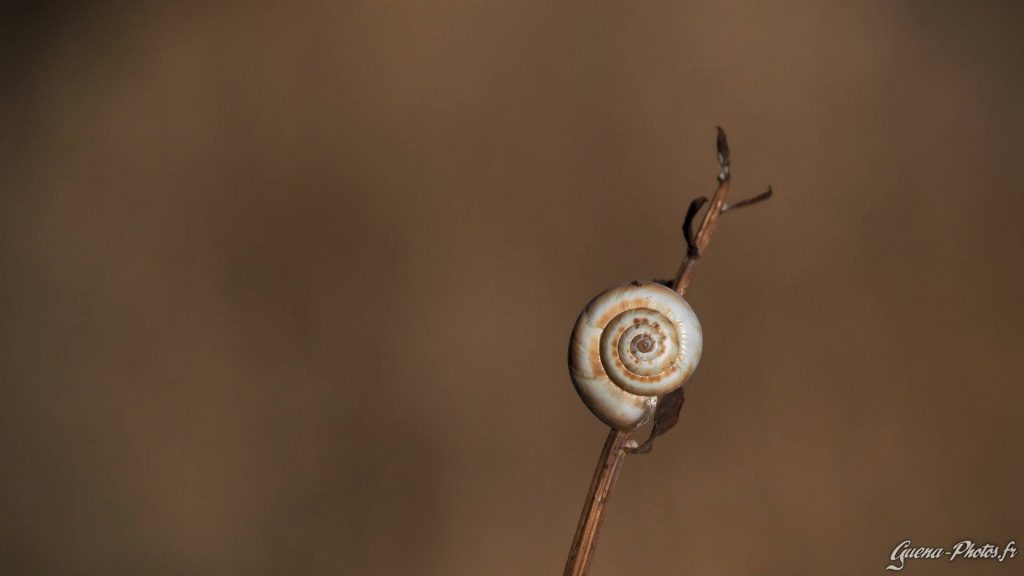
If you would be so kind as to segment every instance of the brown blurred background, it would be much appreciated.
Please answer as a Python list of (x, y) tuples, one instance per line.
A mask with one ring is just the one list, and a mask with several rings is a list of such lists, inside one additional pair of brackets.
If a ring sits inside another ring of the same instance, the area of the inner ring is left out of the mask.
[[(673, 274), (684, 250), (678, 229), (689, 199), (714, 191), (714, 125), (724, 125), (732, 142), (736, 198), (775, 186), (774, 200), (724, 218), (689, 298), (705, 325), (705, 352), (679, 426), (650, 455), (627, 460), (602, 533), (592, 575), (880, 574), (899, 541), (947, 547), (964, 538), (1024, 548), (1024, 392), (1020, 368), (1024, 303), (1024, 23), (1013, 3), (876, 2), (844, 7), (809, 1), (769, 7), (760, 2), (547, 3), (397, 2), (148, 6), (16, 5), (3, 9), (0, 97), (0, 572), (7, 574), (509, 574), (560, 574), (605, 430), (577, 399), (564, 366), (569, 332), (582, 305), (607, 286)], [(918, 560), (904, 574), (1020, 574), (1024, 552), (1006, 563)]]

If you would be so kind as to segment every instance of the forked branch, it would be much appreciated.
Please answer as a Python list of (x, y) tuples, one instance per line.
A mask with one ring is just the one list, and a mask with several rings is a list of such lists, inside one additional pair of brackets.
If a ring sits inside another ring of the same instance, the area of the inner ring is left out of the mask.
[[(606, 506), (626, 453), (645, 453), (651, 450), (655, 438), (666, 432), (676, 424), (684, 399), (683, 387), (659, 399), (650, 437), (639, 447), (630, 433), (611, 428), (602, 450), (577, 528), (564, 571), (564, 576), (584, 576), (588, 573)], [(685, 295), (695, 270), (709, 243), (720, 215), (725, 212), (760, 202), (771, 197), (772, 189), (756, 196), (730, 205), (726, 203), (731, 183), (731, 164), (729, 147), (724, 131), (718, 127), (717, 146), (720, 168), (717, 188), (695, 235), (692, 229), (693, 221), (708, 199), (701, 197), (691, 203), (684, 220), (683, 233), (687, 246), (686, 256), (670, 286), (681, 296)]]

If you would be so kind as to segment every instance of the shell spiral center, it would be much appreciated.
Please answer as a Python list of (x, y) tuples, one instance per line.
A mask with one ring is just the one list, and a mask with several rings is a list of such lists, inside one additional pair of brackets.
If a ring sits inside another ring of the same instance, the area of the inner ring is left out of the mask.
[(610, 379), (622, 388), (635, 394), (648, 395), (662, 395), (665, 385), (678, 377), (678, 358), (681, 352), (680, 335), (675, 323), (658, 310), (647, 308), (633, 308), (620, 313), (604, 328), (601, 337), (601, 352), (602, 364)]

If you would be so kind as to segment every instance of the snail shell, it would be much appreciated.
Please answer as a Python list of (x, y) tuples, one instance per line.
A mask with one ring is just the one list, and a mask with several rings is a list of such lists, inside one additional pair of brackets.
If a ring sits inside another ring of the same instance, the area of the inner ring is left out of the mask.
[(698, 365), (702, 349), (702, 333), (697, 317), (685, 300), (674, 291), (660, 284), (635, 282), (603, 292), (592, 300), (580, 314), (571, 337), (569, 353), (570, 374), (577, 392), (591, 411), (609, 426), (625, 431), (633, 430), (644, 424), (654, 412), (658, 398), (682, 386)]

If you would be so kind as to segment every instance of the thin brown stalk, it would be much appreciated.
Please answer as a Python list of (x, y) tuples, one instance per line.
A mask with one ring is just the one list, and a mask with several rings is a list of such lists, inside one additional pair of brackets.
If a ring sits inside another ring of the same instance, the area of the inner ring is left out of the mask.
[(703, 219), (687, 257), (681, 265), (673, 285), (676, 292), (683, 296), (691, 283), (695, 269), (708, 245), (717, 223), (718, 218), (726, 205), (726, 200), (731, 187), (729, 150), (724, 132), (719, 126), (718, 131), (718, 146), (720, 165), (719, 183)]
[[(587, 576), (603, 519), (603, 515), (625, 455), (636, 449), (636, 441), (630, 439), (631, 433), (611, 428), (600, 455), (565, 567), (564, 576)], [(720, 215), (731, 207), (726, 204), (726, 199), (730, 189), (730, 164), (728, 144), (724, 133), (719, 126), (717, 140), (720, 168), (717, 187), (695, 237), (691, 237), (689, 227), (703, 199), (695, 200), (695, 207), (688, 216), (684, 231), (689, 246), (686, 259), (681, 264), (673, 285), (677, 293), (684, 295), (690, 284), (697, 265), (709, 243)], [(767, 192), (749, 200), (738, 202), (732, 207), (736, 208), (766, 199), (771, 196), (771, 188)], [(649, 447), (650, 440), (644, 445)]]
[(626, 453), (625, 449), (631, 433), (611, 428), (604, 445), (592, 481), (567, 561), (564, 574), (568, 576), (583, 576), (588, 572), (603, 517), (604, 510)]

